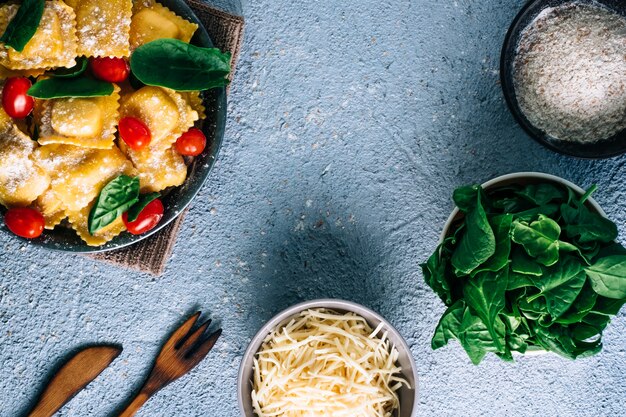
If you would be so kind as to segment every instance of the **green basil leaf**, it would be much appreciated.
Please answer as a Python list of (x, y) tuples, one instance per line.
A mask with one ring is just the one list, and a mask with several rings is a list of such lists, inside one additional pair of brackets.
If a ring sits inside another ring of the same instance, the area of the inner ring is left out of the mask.
[(35, 34), (40, 24), (44, 9), (45, 4), (45, 0), (23, 0), (15, 16), (9, 23), (4, 33), (0, 38), (0, 42), (3, 42), (17, 51), (22, 52), (25, 47)]
[(108, 183), (101, 191), (95, 204), (91, 210), (88, 221), (88, 227), (89, 231), (92, 235), (97, 231), (113, 222), (137, 202), (139, 195), (139, 178), (121, 175)]
[(89, 60), (85, 57), (79, 57), (75, 63), (77, 64), (70, 68), (61, 67), (47, 73), (49, 75), (53, 77), (60, 78), (74, 78), (84, 73), (87, 69)]
[(42, 80), (35, 83), (28, 91), (28, 95), (39, 99), (72, 98), (106, 96), (113, 94), (115, 86), (111, 83), (84, 77), (82, 78), (51, 78)]
[(473, 207), (466, 206), (468, 209), (465, 220), (466, 230), (462, 236), (458, 246), (452, 256), (451, 261), (457, 272), (457, 275), (465, 274), (469, 274), (475, 269), (489, 259), (495, 253), (496, 247), (495, 235), (490, 225), (485, 211), (482, 205), (481, 192), (475, 192)]
[(151, 202), (160, 197), (160, 193), (156, 192), (154, 193), (140, 195), (138, 202), (129, 209), (127, 213), (129, 222), (133, 222), (136, 221), (139, 215), (144, 208)]
[(193, 91), (206, 90), (227, 85), (228, 81), (227, 77), (230, 72), (230, 53), (222, 53), (218, 48), (202, 48), (174, 39), (159, 39), (141, 46), (135, 50), (131, 57), (130, 63), (132, 72), (145, 85), (160, 86), (180, 91)]
[(592, 265), (584, 269), (591, 280), (592, 286), (595, 292), (602, 296), (609, 298), (618, 299), (626, 298), (626, 255), (613, 255), (599, 259)]
[(564, 256), (561, 261), (552, 267), (548, 268), (544, 268), (544, 274), (540, 277), (530, 277), (535, 283), (536, 287), (540, 289), (539, 293), (528, 298), (529, 303), (540, 297), (545, 297), (547, 305), (547, 309), (551, 316), (552, 320), (556, 320), (570, 308), (581, 291), (586, 281), (586, 275), (581, 263), (571, 256)]
[(528, 254), (539, 262), (546, 266), (551, 266), (558, 262), (559, 258), (559, 238), (561, 229), (557, 222), (543, 215), (539, 215), (539, 219), (529, 224), (518, 220), (514, 221), (512, 231), (512, 240), (516, 243), (522, 245)]
[(508, 281), (508, 268), (499, 273), (484, 272), (468, 280), (463, 288), (463, 292), (465, 301), (472, 311), (472, 313), (478, 316), (484, 323), (498, 352), (504, 352), (505, 341), (503, 335), (498, 335), (496, 329), (496, 322), (500, 313), (505, 308), (505, 293)]

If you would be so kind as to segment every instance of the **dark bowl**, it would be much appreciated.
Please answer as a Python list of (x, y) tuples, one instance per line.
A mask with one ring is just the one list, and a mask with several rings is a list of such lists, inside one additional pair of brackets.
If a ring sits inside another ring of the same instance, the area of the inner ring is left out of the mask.
[[(574, 0), (530, 0), (522, 9), (514, 20), (506, 36), (501, 54), (500, 76), (502, 88), (508, 107), (517, 121), (528, 134), (539, 143), (556, 152), (566, 155), (582, 158), (595, 159), (613, 157), (626, 152), (626, 128), (610, 138), (592, 143), (578, 143), (558, 140), (548, 135), (543, 131), (531, 124), (522, 111), (517, 100), (513, 77), (513, 64), (521, 33), (546, 7), (553, 7), (572, 2)], [(576, 0), (577, 3), (601, 4), (617, 12), (622, 15), (626, 16), (626, 0)]]
[[(97, 247), (89, 246), (81, 240), (74, 230), (68, 227), (58, 226), (53, 230), (46, 230), (40, 238), (28, 240), (17, 237), (6, 228), (3, 221), (0, 221), (0, 229), (17, 239), (21, 239), (28, 243), (50, 249), (64, 251), (80, 253), (88, 253), (103, 252), (123, 248), (138, 242), (158, 232), (165, 227), (184, 211), (200, 190), (213, 167), (222, 144), (226, 122), (227, 104), (225, 87), (209, 90), (202, 93), (207, 116), (203, 123), (201, 128), (207, 138), (207, 147), (203, 153), (195, 158), (188, 168), (188, 176), (184, 184), (163, 193), (164, 215), (159, 225), (147, 233), (138, 236), (125, 232), (103, 246)], [(192, 44), (203, 47), (213, 47), (213, 44), (205, 28), (185, 2), (181, 0), (159, 0), (160, 3), (169, 8), (177, 14), (200, 25), (191, 42)], [(5, 208), (0, 208), (1, 215), (5, 212)]]

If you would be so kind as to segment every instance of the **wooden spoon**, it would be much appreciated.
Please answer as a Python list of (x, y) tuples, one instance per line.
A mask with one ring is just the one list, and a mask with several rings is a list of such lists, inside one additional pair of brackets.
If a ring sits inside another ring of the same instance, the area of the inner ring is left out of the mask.
[(156, 360), (153, 368), (148, 378), (139, 392), (128, 406), (121, 413), (118, 417), (131, 417), (159, 390), (187, 373), (202, 361), (215, 344), (221, 334), (221, 329), (205, 337), (203, 337), (212, 320), (205, 322), (192, 332), (193, 328), (201, 313), (197, 312), (177, 329), (170, 337), (162, 348)]
[(98, 376), (122, 351), (122, 347), (108, 346), (93, 346), (82, 350), (76, 354), (58, 370), (42, 393), (37, 403), (27, 417), (50, 417), (55, 413), (81, 390)]

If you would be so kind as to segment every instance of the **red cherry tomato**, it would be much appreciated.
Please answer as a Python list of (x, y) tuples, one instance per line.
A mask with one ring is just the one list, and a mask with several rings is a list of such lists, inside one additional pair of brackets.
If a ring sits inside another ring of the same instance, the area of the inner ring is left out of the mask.
[(122, 218), (126, 227), (131, 234), (137, 235), (142, 234), (154, 228), (159, 223), (163, 216), (164, 211), (164, 207), (160, 199), (155, 199), (146, 206), (140, 213), (137, 219), (132, 222), (128, 222), (128, 214), (123, 212)]
[(124, 58), (106, 57), (100, 58), (91, 58), (90, 61), (92, 71), (95, 77), (107, 82), (118, 83), (125, 81), (128, 77), (130, 73), (130, 68), (128, 63)]
[(132, 117), (124, 117), (119, 122), (118, 127), (120, 136), (128, 146), (134, 150), (140, 150), (146, 147), (151, 142), (151, 133), (148, 127), (139, 119)]
[(192, 128), (178, 138), (175, 145), (177, 150), (181, 155), (190, 156), (196, 156), (202, 153), (206, 146), (206, 138), (202, 131), (196, 128)]
[(13, 208), (8, 210), (4, 217), (5, 223), (9, 229), (15, 234), (24, 238), (31, 239), (39, 237), (43, 232), (45, 224), (45, 220), (42, 214), (35, 209), (27, 208)]
[(27, 92), (32, 85), (31, 81), (25, 77), (15, 77), (7, 79), (2, 91), (2, 105), (6, 113), (12, 118), (21, 119), (27, 117), (32, 112), (34, 105), (34, 99), (26, 94)]

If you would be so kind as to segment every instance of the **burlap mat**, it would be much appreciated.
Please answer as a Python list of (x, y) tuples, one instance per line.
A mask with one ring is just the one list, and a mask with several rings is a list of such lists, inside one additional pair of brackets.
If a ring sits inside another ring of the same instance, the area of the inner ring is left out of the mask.
[[(90, 255), (95, 259), (158, 275), (162, 273), (170, 257), (179, 231), (185, 216), (186, 210), (166, 227), (158, 233), (126, 249)], [(230, 51), (232, 55), (231, 67), (232, 65), (231, 80), (234, 74), (243, 38), (244, 21), (243, 17), (229, 14), (214, 8), (200, 0), (186, 0), (189, 5), (206, 28), (215, 46), (223, 51)]]

